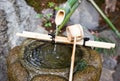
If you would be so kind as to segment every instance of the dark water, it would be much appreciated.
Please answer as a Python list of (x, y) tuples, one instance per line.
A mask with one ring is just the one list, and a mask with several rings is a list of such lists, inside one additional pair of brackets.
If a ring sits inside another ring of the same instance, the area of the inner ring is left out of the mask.
[[(71, 59), (72, 49), (72, 45), (58, 44), (56, 44), (56, 48), (55, 49), (55, 45), (51, 43), (47, 43), (47, 42), (41, 44), (38, 40), (37, 42), (34, 42), (29, 45), (25, 47), (24, 56), (25, 61), (26, 59), (27, 64), (30, 64), (36, 67), (43, 68), (50, 68), (52, 69), (57, 68), (55, 69), (65, 68), (70, 66)], [(81, 59), (82, 55), (82, 51), (78, 49), (80, 49), (81, 48), (77, 48), (76, 55), (76, 63)]]

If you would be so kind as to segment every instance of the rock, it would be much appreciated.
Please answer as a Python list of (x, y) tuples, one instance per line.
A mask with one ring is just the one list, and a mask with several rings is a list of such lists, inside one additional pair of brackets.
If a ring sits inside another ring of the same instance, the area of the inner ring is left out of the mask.
[(108, 15), (109, 12), (114, 12), (116, 10), (116, 6), (117, 0), (105, 0), (105, 6), (106, 4), (105, 9), (105, 13)]
[(57, 81), (55, 80), (60, 81), (68, 81), (64, 78), (62, 78), (58, 76), (52, 75), (37, 75), (39, 76), (35, 76), (31, 81), (44, 81), (42, 80), (47, 81)]
[[(74, 75), (74, 77), (73, 81), (98, 81), (99, 79), (100, 78), (96, 76), (97, 74), (96, 70), (95, 72), (96, 69), (94, 67), (90, 66), (88, 67), (84, 70), (82, 71), (83, 72), (79, 71)], [(86, 73), (87, 71), (87, 75)], [(84, 74), (84, 75), (83, 76), (83, 74)], [(78, 77), (79, 77), (79, 78), (78, 79)]]
[[(108, 30), (105, 30), (99, 33), (98, 37), (109, 40), (110, 42), (111, 40), (111, 42), (116, 44), (116, 48), (114, 49), (115, 51), (115, 53), (110, 52), (112, 53), (107, 53), (107, 55), (103, 55), (103, 69), (101, 77), (101, 80), (99, 81), (119, 81), (120, 80), (119, 77), (119, 71), (115, 70), (115, 69), (118, 65), (117, 64), (117, 60), (112, 58), (111, 56), (116, 56), (120, 55), (119, 53), (120, 51), (120, 44), (119, 43), (120, 39), (118, 39), (118, 38), (112, 30), (106, 29)], [(109, 78), (106, 78), (107, 77)]]
[(70, 23), (73, 24), (80, 24), (88, 29), (90, 29), (91, 30), (96, 28), (99, 24), (98, 25), (99, 19), (99, 15), (95, 8), (93, 7), (91, 3), (90, 3), (86, 0), (82, 0), (81, 4), (79, 6), (75, 11), (71, 17), (70, 19)]
[[(0, 10), (0, 56), (3, 55), (3, 56), (7, 56), (8, 52), (8, 48), (6, 48), (8, 43), (6, 42), (8, 42), (7, 29), (8, 29), (7, 25), (6, 16), (5, 18), (6, 15), (4, 11), (5, 10)], [(9, 47), (9, 46), (8, 45), (8, 47)]]
[(2, 56), (0, 56), (0, 81), (8, 81), (7, 73), (6, 69), (7, 71), (6, 63), (6, 59)]
[[(6, 15), (6, 17), (8, 29), (7, 34), (8, 32), (9, 37), (8, 42), (9, 40), (9, 46), (12, 48), (16, 46), (21, 44), (24, 39), (25, 38), (23, 38), (16, 36), (17, 31), (18, 32), (21, 32), (25, 30), (28, 31), (34, 31), (42, 33), (47, 33), (47, 31), (39, 25), (41, 25), (40, 21), (41, 23), (41, 20), (37, 18), (36, 17), (37, 14), (32, 7), (28, 6), (25, 1), (26, 0), (1, 0), (0, 3), (0, 9), (3, 9), (5, 11)], [(40, 29), (41, 27), (42, 29), (42, 30)]]
[(18, 45), (17, 47), (11, 50), (7, 58), (7, 62), (8, 66), (16, 62), (17, 60), (18, 62), (18, 54), (20, 47)]
[(116, 81), (120, 81), (120, 62), (116, 67), (115, 72), (113, 74), (113, 80)]
[(19, 52), (20, 48), (21, 47), (18, 47), (14, 48), (12, 51), (11, 49), (12, 53), (11, 51), (7, 59), (7, 63), (8, 75), (9, 81), (28, 81), (28, 73), (26, 69), (22, 66), (18, 59), (18, 54), (20, 51)]
[[(100, 81), (114, 81), (112, 75), (114, 72), (114, 70), (110, 70), (105, 68), (102, 68), (102, 72), (101, 76)], [(118, 79), (117, 81), (119, 81)]]
[(114, 70), (117, 65), (117, 61), (114, 59), (108, 56), (106, 56), (104, 55), (103, 67), (110, 70)]
[(8, 51), (9, 47), (7, 42), (8, 42), (7, 30), (8, 28), (6, 24), (7, 24), (6, 17), (6, 15), (3, 9), (2, 11), (0, 8), (0, 81), (7, 81), (8, 77), (7, 79), (7, 73), (6, 69), (7, 71), (6, 62), (6, 58), (8, 54)]
[[(28, 81), (28, 74), (25, 68), (22, 66), (21, 65), (19, 62), (15, 62), (15, 63), (10, 65), (8, 68), (8, 73), (9, 81)], [(14, 76), (14, 77), (13, 78), (13, 76)]]
[(113, 31), (108, 29), (109, 30), (105, 30), (99, 33), (98, 37), (101, 38), (109, 40), (111, 43), (115, 43), (116, 46), (115, 50), (115, 54), (111, 53), (113, 54), (107, 54), (110, 55), (120, 55), (119, 52), (120, 54), (120, 43), (119, 42), (120, 40)]

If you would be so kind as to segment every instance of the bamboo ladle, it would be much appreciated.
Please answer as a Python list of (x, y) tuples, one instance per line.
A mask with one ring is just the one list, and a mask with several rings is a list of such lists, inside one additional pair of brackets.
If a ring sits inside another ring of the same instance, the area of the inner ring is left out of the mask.
[(76, 25), (69, 26), (66, 28), (68, 40), (73, 42), (74, 41), (72, 53), (71, 59), (71, 63), (69, 77), (69, 81), (72, 81), (73, 75), (74, 64), (75, 58), (76, 42), (82, 40), (84, 36), (83, 35), (83, 30), (81, 25), (78, 24)]

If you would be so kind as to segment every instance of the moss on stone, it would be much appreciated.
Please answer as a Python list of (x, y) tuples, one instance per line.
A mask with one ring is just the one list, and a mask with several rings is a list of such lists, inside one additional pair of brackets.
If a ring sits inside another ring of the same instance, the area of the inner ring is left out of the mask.
[[(56, 68), (53, 69), (49, 68), (45, 68), (37, 67), (31, 64), (31, 65), (27, 63), (26, 62), (24, 56), (28, 55), (26, 54), (24, 54), (25, 49), (24, 49), (27, 45), (27, 47), (33, 47), (28, 50), (32, 50), (34, 49), (40, 45), (42, 44), (44, 48), (45, 43), (38, 41), (30, 39), (25, 41), (24, 42), (20, 47), (16, 47), (11, 50), (10, 55), (7, 60), (8, 60), (8, 72), (9, 80), (12, 81), (69, 81), (66, 79), (70, 78), (68, 77), (69, 71), (69, 67), (60, 69)], [(76, 60), (80, 60), (81, 58), (86, 62), (84, 63), (88, 65), (83, 69), (81, 70), (77, 70), (75, 71), (74, 69), (74, 75), (73, 75), (74, 80), (72, 81), (99, 81), (101, 73), (102, 67), (101, 59), (99, 54), (95, 51), (89, 48), (86, 48), (82, 46), (77, 46), (77, 49), (81, 51), (80, 52), (78, 51), (79, 54), (76, 53), (76, 56), (82, 55), (82, 57), (80, 58), (76, 58)], [(68, 58), (67, 56), (63, 58), (67, 60), (66, 58)], [(43, 56), (41, 57), (40, 55), (41, 59)], [(76, 62), (75, 66), (77, 64)], [(22, 49), (20, 49), (21, 47)], [(67, 62), (69, 62), (68, 60)], [(35, 43), (36, 42), (38, 43)], [(32, 77), (29, 77), (30, 76)]]
[(48, 8), (49, 8), (48, 4), (49, 2), (53, 2), (57, 5), (59, 5), (59, 4), (64, 2), (68, 0), (27, 0), (25, 1), (29, 4), (28, 5), (32, 6), (39, 14), (43, 9)]

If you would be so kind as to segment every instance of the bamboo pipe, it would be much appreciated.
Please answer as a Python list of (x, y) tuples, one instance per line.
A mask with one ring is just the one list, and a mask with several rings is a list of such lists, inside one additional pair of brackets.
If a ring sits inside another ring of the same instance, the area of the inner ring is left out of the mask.
[(63, 21), (65, 17), (65, 11), (61, 9), (57, 12), (55, 19), (55, 22), (58, 27)]
[[(61, 25), (59, 25), (59, 27), (58, 27), (58, 33), (69, 20), (69, 19), (76, 9), (77, 9), (81, 2), (81, 0), (79, 0), (73, 4), (73, 6), (72, 7), (68, 8), (67, 6), (64, 9), (66, 13), (64, 21), (62, 23)], [(74, 0), (69, 0), (66, 4), (68, 4), (68, 7), (70, 5), (71, 6), (72, 2), (74, 2)], [(71, 4), (68, 4), (68, 2), (71, 3)], [(70, 2), (69, 1), (70, 1)]]
[(58, 27), (63, 21), (65, 17), (65, 11), (61, 9), (57, 12), (55, 19), (56, 27), (56, 33), (55, 31), (56, 35), (55, 33), (56, 37), (58, 33)]
[[(35, 33), (26, 31), (23, 31), (23, 33), (16, 33), (16, 35), (22, 37), (31, 38), (39, 40), (50, 41), (52, 41), (51, 36), (46, 34)], [(88, 40), (90, 41), (86, 41), (85, 46), (93, 47), (102, 48), (108, 49), (115, 48), (115, 44), (113, 43), (109, 43), (96, 41)], [(55, 39), (56, 42), (61, 43), (69, 44), (73, 44), (73, 42), (69, 41), (67, 37), (56, 36)], [(77, 41), (76, 44), (79, 45), (83, 45), (83, 41), (84, 42), (82, 39), (81, 41)]]

